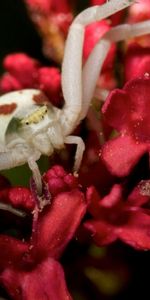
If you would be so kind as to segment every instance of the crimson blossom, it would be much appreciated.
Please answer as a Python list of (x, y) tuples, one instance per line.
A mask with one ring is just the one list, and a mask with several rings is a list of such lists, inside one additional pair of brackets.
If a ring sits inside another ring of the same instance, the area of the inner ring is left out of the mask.
[[(39, 200), (34, 187), (34, 183), (32, 181), (32, 192), (26, 188), (9, 188), (7, 182), (5, 189), (1, 190), (0, 195), (1, 203), (10, 204), (13, 208), (22, 209), (31, 217), (33, 213), (32, 234), (28, 240), (22, 240), (3, 234), (0, 235), (0, 281), (12, 298), (16, 300), (50, 299), (51, 300), (70, 300), (72, 299), (67, 289), (63, 270), (58, 260), (66, 246), (73, 236), (86, 210), (86, 205), (84, 195), (79, 189), (77, 181), (75, 177), (65, 172), (61, 166), (55, 166), (43, 175), (43, 181), (44, 185), (43, 192), (44, 197), (40, 199), (41, 206), (39, 208)], [(4, 187), (4, 181), (2, 183)]]
[(134, 78), (143, 76), (146, 72), (146, 74), (150, 73), (150, 47), (141, 47), (139, 44), (135, 43), (134, 43), (129, 46), (125, 56), (124, 69), (125, 77), (125, 81), (128, 81)]
[[(3, 65), (5, 70), (5, 72), (1, 78), (0, 83), (0, 93), (6, 93), (11, 91), (24, 89), (29, 88), (33, 88), (42, 90), (47, 96), (53, 105), (57, 105), (60, 106), (62, 101), (61, 82), (61, 77), (59, 69), (56, 67), (48, 67), (43, 66), (36, 60), (24, 53), (13, 53), (15, 54), (10, 54), (5, 57), (3, 61)], [(53, 81), (50, 79), (53, 78)]]
[(94, 240), (98, 246), (102, 246), (107, 245), (119, 239), (137, 249), (142, 250), (146, 250), (150, 249), (150, 217), (149, 208), (143, 208), (143, 206), (149, 203), (149, 196), (141, 195), (140, 187), (135, 187), (126, 199), (124, 193), (124, 189), (120, 184), (115, 184), (108, 195), (102, 198), (98, 194), (94, 187), (90, 187), (87, 191), (88, 209), (93, 218), (85, 222), (84, 226), (91, 232)]
[(130, 172), (137, 163), (144, 153), (149, 153), (150, 149), (150, 118), (149, 120), (150, 103), (149, 99), (150, 95), (150, 80), (149, 75), (147, 72), (144, 77), (131, 80), (127, 82), (123, 89), (116, 89), (111, 92), (106, 101), (102, 109), (105, 119), (109, 125), (113, 127), (119, 133), (118, 136), (110, 140), (105, 143), (100, 154), (102, 159), (106, 164), (110, 171), (115, 175), (120, 177), (129, 175)]

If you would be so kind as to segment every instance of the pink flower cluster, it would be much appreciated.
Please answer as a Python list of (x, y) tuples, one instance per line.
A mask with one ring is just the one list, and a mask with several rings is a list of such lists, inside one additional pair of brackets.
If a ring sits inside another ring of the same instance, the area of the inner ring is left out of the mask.
[[(9, 224), (9, 215), (16, 222), (21, 238), (12, 236), (5, 233), (0, 234), (0, 282), (12, 298), (18, 300), (45, 300), (72, 300), (66, 285), (64, 272), (59, 260), (68, 243), (74, 238), (78, 227), (82, 238), (82, 233), (99, 247), (109, 245), (117, 239), (139, 250), (150, 250), (150, 182), (147, 170), (149, 166), (150, 140), (150, 37), (146, 36), (123, 43), (119, 50), (116, 44), (112, 44), (98, 81), (97, 87), (106, 89), (109, 94), (104, 103), (96, 95), (95, 114), (89, 112), (86, 122), (78, 128), (79, 133), (84, 133), (86, 148), (78, 179), (63, 169), (66, 161), (62, 159), (62, 166), (55, 165), (42, 175), (43, 187), (43, 194), (40, 200), (32, 179), (30, 189), (23, 187), (12, 187), (5, 178), (0, 177), (0, 202), (6, 209), (4, 213)], [(51, 104), (61, 107), (63, 103), (61, 87), (61, 74), (58, 67), (50, 66), (43, 66), (36, 60), (23, 53), (15, 53), (6, 56), (3, 61), (3, 66), (5, 71), (0, 80), (0, 90), (1, 94), (11, 91), (29, 88), (36, 88), (42, 90), (48, 97)], [(66, 0), (62, 1), (38, 0), (25, 0), (31, 17), (42, 36), (46, 55), (61, 64), (64, 43), (73, 15), (73, 4)], [(83, 54), (83, 61), (85, 62), (97, 41), (114, 25), (124, 22), (132, 23), (150, 18), (149, 8), (150, 2), (146, 0), (141, 0), (128, 9), (126, 17), (123, 12), (116, 14), (108, 20), (97, 22), (86, 27)], [(26, 235), (22, 237), (22, 217), (28, 229)], [(101, 0), (91, 0), (90, 5), (99, 5), (105, 2)], [(21, 212), (25, 214), (21, 217), (15, 216)], [(51, 28), (48, 36), (47, 28), (50, 24)], [(38, 205), (43, 202), (43, 207)], [(141, 162), (144, 162), (141, 169)]]

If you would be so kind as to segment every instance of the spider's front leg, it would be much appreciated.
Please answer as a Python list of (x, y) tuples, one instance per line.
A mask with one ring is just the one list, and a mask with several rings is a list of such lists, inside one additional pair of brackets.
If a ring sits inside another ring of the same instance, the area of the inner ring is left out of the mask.
[[(135, 1), (131, 0), (111, 0), (103, 5), (91, 7), (85, 10), (78, 15), (73, 22), (70, 28), (66, 43), (65, 50), (64, 58), (62, 68), (62, 87), (65, 104), (60, 117), (61, 126), (65, 137), (65, 143), (73, 143), (77, 144), (77, 152), (75, 160), (75, 167), (77, 167), (76, 172), (78, 168), (79, 168), (84, 149), (83, 144), (72, 137), (68, 137), (80, 122), (85, 116), (87, 112), (90, 103), (86, 104), (83, 86), (82, 61), (82, 57), (84, 37), (84, 32), (85, 26), (93, 22), (101, 20), (108, 17), (116, 12), (121, 10), (130, 5)], [(106, 44), (101, 55), (106, 56), (109, 48), (109, 43)], [(89, 88), (93, 83), (88, 82)]]

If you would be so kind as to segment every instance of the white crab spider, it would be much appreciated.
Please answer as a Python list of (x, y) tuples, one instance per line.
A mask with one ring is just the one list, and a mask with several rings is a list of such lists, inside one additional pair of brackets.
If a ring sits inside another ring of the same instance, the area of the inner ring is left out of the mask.
[[(112, 40), (118, 41), (123, 37), (119, 35), (121, 29), (118, 27), (111, 30), (106, 34), (101, 42), (97, 44), (82, 70), (82, 54), (85, 25), (89, 24), (97, 20), (101, 20), (126, 7), (133, 3), (133, 0), (113, 0), (101, 6), (95, 6), (87, 9), (77, 16), (71, 25), (66, 43), (65, 51), (62, 69), (62, 87), (65, 103), (63, 108), (59, 109), (52, 106), (44, 95), (38, 90), (23, 90), (6, 94), (0, 97), (0, 170), (7, 169), (27, 163), (32, 171), (39, 192), (41, 194), (42, 186), (40, 173), (36, 162), (42, 154), (50, 156), (54, 150), (63, 148), (65, 144), (77, 144), (77, 149), (75, 159), (74, 170), (78, 171), (81, 161), (84, 149), (84, 143), (80, 137), (70, 135), (75, 128), (86, 115), (92, 98), (99, 73), (110, 46)], [(126, 39), (127, 34), (123, 38)], [(130, 28), (129, 32), (133, 31)]]

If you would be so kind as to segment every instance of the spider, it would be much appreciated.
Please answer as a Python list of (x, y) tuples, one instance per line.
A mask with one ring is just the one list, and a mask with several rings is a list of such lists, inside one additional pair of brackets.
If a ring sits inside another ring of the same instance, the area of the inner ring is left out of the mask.
[(42, 191), (42, 182), (40, 173), (37, 162), (42, 154), (49, 156), (53, 153), (54, 149), (60, 149), (64, 147), (64, 144), (76, 144), (77, 148), (75, 156), (74, 171), (78, 172), (85, 147), (82, 139), (78, 136), (71, 135), (72, 132), (86, 115), (93, 95), (98, 77), (102, 66), (113, 40), (115, 42), (150, 32), (150, 21), (141, 22), (134, 25), (121, 25), (109, 30), (97, 44), (90, 55), (83, 68), (82, 65), (82, 55), (84, 35), (84, 30), (86, 25), (105, 18), (130, 5), (135, 1), (131, 0), (111, 0), (100, 6), (94, 6), (87, 9), (80, 13), (74, 20), (70, 28), (67, 39), (62, 67), (62, 87), (65, 104), (61, 110), (51, 105), (47, 98), (40, 90), (28, 89), (8, 93), (0, 97), (0, 170), (8, 169), (27, 163), (32, 171), (39, 195)]

